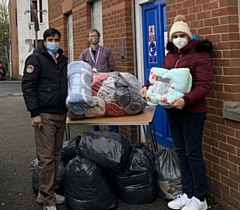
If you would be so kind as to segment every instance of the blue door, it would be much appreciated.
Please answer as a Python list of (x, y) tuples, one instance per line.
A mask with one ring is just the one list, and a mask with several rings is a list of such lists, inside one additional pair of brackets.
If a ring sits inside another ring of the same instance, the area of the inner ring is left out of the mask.
[[(166, 37), (165, 37), (167, 29), (166, 12), (166, 4), (165, 0), (157, 0), (146, 5), (143, 5), (142, 9), (143, 25), (143, 37), (144, 59), (144, 75), (145, 83), (148, 83), (149, 72), (152, 67), (161, 67), (163, 59), (165, 55), (165, 43)], [(165, 111), (162, 107), (157, 107), (154, 118), (154, 122), (157, 141), (160, 145), (169, 147), (173, 147), (172, 141), (169, 129)]]

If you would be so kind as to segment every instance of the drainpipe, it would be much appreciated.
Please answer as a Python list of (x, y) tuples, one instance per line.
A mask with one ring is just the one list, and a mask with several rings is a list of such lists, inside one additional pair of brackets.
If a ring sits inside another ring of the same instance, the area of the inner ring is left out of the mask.
[(10, 76), (10, 80), (14, 79), (13, 78), (12, 67), (12, 52), (11, 45), (10, 43), (9, 50), (9, 68)]

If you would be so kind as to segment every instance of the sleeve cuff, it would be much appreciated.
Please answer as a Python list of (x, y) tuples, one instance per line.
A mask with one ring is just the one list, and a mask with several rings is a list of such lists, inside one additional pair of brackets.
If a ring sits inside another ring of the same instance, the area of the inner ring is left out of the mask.
[(31, 115), (31, 118), (38, 116), (39, 116), (39, 110), (37, 109), (32, 110), (30, 111)]
[(183, 97), (185, 104), (186, 105), (190, 103), (189, 98), (185, 96), (183, 96)]
[(148, 89), (150, 85), (151, 86), (150, 82), (149, 84), (146, 84), (142, 86), (142, 88), (145, 87)]

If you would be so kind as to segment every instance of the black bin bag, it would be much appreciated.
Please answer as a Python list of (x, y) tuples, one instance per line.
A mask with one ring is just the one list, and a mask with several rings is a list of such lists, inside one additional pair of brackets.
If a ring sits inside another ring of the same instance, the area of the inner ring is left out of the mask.
[(124, 169), (117, 173), (113, 173), (113, 183), (117, 193), (120, 199), (129, 204), (144, 204), (151, 203), (155, 201), (157, 197), (157, 186), (155, 172), (155, 162), (154, 154), (143, 144), (137, 144), (132, 147), (127, 166)]
[(103, 169), (109, 172), (116, 172), (121, 170), (126, 164), (128, 159), (130, 147), (130, 143), (129, 139), (119, 132), (117, 133), (106, 131), (97, 131), (93, 132), (84, 132), (82, 136), (81, 140), (79, 144), (79, 154), (85, 158), (96, 164)]
[(178, 194), (182, 194), (181, 174), (180, 170), (177, 156), (176, 152), (172, 149), (168, 148), (160, 148), (155, 154), (155, 163), (157, 176), (158, 184), (158, 196), (163, 199), (170, 200), (174, 199)]
[(63, 145), (62, 151), (61, 154), (61, 160), (62, 160), (64, 164), (64, 168), (67, 165), (70, 160), (76, 157), (77, 153), (77, 148), (79, 145), (80, 139), (81, 141), (81, 136), (77, 136), (74, 138), (64, 142)]
[[(32, 183), (33, 191), (37, 194), (39, 190), (39, 174), (38, 163), (38, 159), (34, 159), (31, 163), (32, 179)], [(62, 161), (60, 161), (58, 174), (57, 177), (55, 189), (54, 189), (56, 193), (62, 195), (64, 194), (63, 183), (63, 182), (64, 166)]]
[(71, 160), (65, 168), (64, 177), (65, 202), (67, 210), (98, 210), (111, 209), (117, 207), (117, 200), (110, 186), (108, 181), (109, 181), (105, 175), (103, 170), (94, 163), (80, 156), (78, 156)]

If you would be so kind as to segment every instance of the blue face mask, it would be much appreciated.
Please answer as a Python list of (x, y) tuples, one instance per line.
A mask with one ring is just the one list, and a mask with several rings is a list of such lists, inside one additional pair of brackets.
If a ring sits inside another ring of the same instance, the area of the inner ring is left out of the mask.
[(52, 53), (58, 52), (57, 51), (59, 48), (60, 44), (58, 43), (48, 42), (46, 48), (46, 49)]

